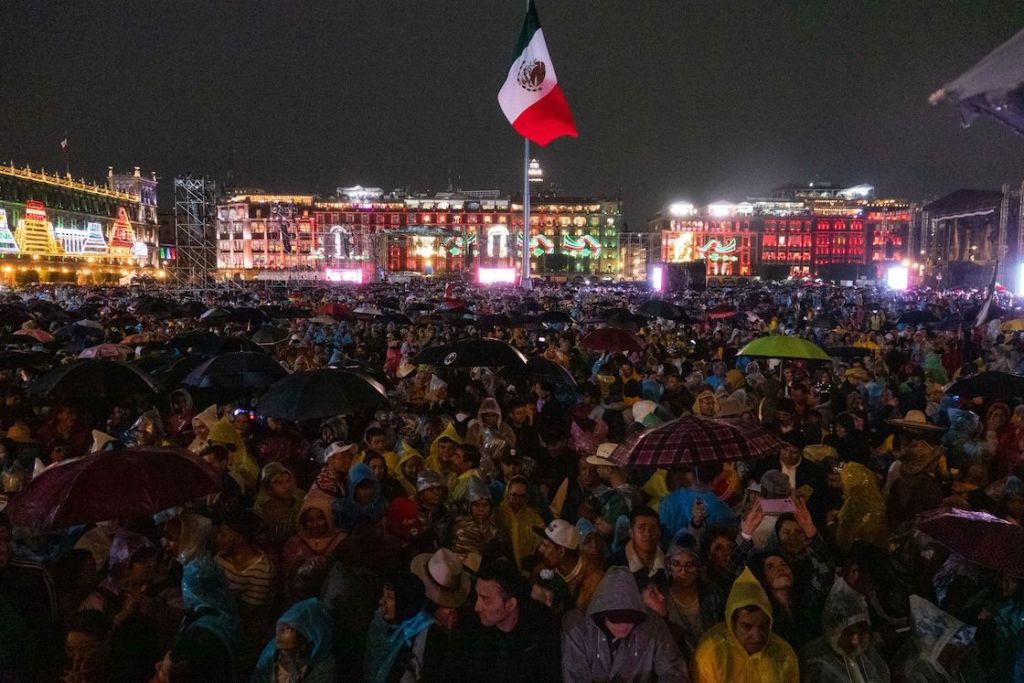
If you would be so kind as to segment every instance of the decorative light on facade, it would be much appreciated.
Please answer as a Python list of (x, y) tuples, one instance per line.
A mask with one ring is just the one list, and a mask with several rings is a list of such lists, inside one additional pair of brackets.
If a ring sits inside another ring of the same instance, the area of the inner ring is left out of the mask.
[(696, 207), (690, 202), (681, 201), (673, 203), (669, 206), (669, 213), (674, 217), (689, 217), (696, 214)]
[(736, 206), (730, 202), (720, 201), (709, 204), (707, 208), (708, 215), (715, 218), (724, 218), (736, 214)]

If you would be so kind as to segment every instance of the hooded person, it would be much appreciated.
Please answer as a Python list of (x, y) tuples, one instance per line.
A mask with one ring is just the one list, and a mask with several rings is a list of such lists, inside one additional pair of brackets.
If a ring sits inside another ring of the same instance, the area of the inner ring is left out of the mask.
[(215, 423), (211, 429), (209, 437), (211, 444), (219, 444), (225, 446), (229, 452), (229, 470), (235, 478), (242, 481), (246, 491), (250, 491), (256, 484), (260, 472), (259, 467), (249, 452), (245, 441), (232, 424), (228, 417), (223, 417)]
[(825, 603), (823, 614), (823, 637), (810, 642), (801, 653), (801, 670), (805, 680), (821, 683), (888, 683), (891, 673), (883, 658), (874, 646), (872, 640), (870, 615), (865, 599), (840, 577), (835, 582)]
[(772, 632), (772, 610), (767, 594), (749, 569), (745, 569), (736, 580), (726, 602), (725, 619), (704, 634), (695, 653), (691, 681), (697, 683), (798, 683), (800, 676), (796, 654), (786, 642)]
[(293, 605), (277, 620), (276, 635), (266, 646), (260, 656), (251, 679), (252, 683), (277, 683), (281, 681), (312, 683), (326, 683), (336, 680), (335, 660), (332, 652), (333, 634), (333, 620), (317, 598), (309, 598)]
[(835, 531), (835, 541), (840, 551), (846, 551), (851, 544), (859, 540), (871, 543), (881, 548), (887, 547), (888, 539), (885, 502), (880, 492), (875, 474), (865, 466), (854, 462), (848, 462), (843, 468), (840, 475), (843, 494), (843, 504), (839, 511)]
[(511, 478), (506, 485), (499, 509), (499, 516), (506, 533), (508, 534), (516, 566), (525, 573), (528, 569), (524, 564), (524, 560), (530, 558), (538, 548), (540, 541), (533, 528), (544, 526), (544, 521), (536, 509), (528, 505), (529, 485), (528, 479), (520, 474)]
[(188, 445), (188, 450), (194, 453), (199, 453), (210, 445), (210, 434), (213, 428), (214, 424), (218, 421), (216, 405), (211, 405), (192, 418), (191, 423), (194, 436), (192, 442)]
[(454, 486), (457, 475), (452, 464), (456, 447), (462, 444), (462, 439), (453, 424), (449, 422), (438, 436), (432, 440), (427, 458), (425, 462), (425, 469), (438, 473), (449, 490)]
[(897, 680), (919, 683), (949, 683), (984, 680), (973, 654), (973, 645), (977, 628), (965, 624), (918, 595), (911, 595), (909, 599), (912, 636), (896, 654), (893, 665), (893, 673)]
[(139, 416), (129, 429), (127, 437), (133, 447), (161, 447), (169, 445), (159, 412), (154, 409), (150, 409)]
[(369, 466), (362, 462), (352, 467), (349, 472), (347, 496), (343, 499), (337, 499), (331, 504), (340, 527), (349, 528), (363, 522), (377, 522), (384, 516), (387, 505), (381, 494), (381, 485), (373, 475)]
[(213, 533), (213, 525), (211, 520), (207, 517), (197, 514), (186, 512), (168, 521), (163, 531), (168, 542), (168, 550), (173, 553), (173, 556), (183, 567), (196, 560), (206, 557), (210, 557), (210, 543)]
[(495, 516), (489, 489), (482, 480), (474, 478), (469, 482), (466, 500), (469, 513), (458, 516), (452, 526), (450, 547), (457, 554), (464, 557), (473, 551), (485, 557), (490, 555), (495, 544), (504, 540), (502, 529)]
[(646, 610), (634, 577), (627, 567), (617, 566), (607, 570), (585, 612), (578, 610), (565, 618), (562, 637), (562, 662), (563, 680), (575, 683), (594, 681), (687, 681), (687, 665), (663, 619)]
[(435, 645), (442, 640), (440, 628), (428, 611), (424, 583), (416, 576), (407, 573), (395, 576), (385, 581), (378, 607), (367, 633), (363, 680), (369, 683), (405, 682), (434, 679), (440, 672), (442, 662), (435, 647), (428, 647), (428, 641)]
[(503, 445), (507, 450), (516, 447), (516, 439), (512, 428), (502, 420), (502, 412), (497, 400), (491, 397), (486, 397), (482, 401), (477, 414), (477, 419), (469, 424), (465, 442), (475, 446), (484, 454), (493, 458)]
[(639, 400), (631, 408), (631, 412), (634, 422), (644, 429), (655, 427), (663, 423), (660, 417), (656, 414), (657, 404), (655, 401), (647, 400)]
[(296, 566), (305, 559), (312, 557), (329, 558), (345, 536), (335, 526), (334, 514), (329, 501), (325, 496), (309, 496), (303, 501), (297, 517), (296, 533), (286, 541), (282, 550), (281, 563), (284, 577), (288, 577)]
[(396, 470), (392, 480), (401, 486), (403, 495), (414, 499), (417, 493), (416, 483), (419, 472), (424, 468), (424, 458), (420, 452), (403, 440), (399, 442), (397, 451), (399, 458)]
[(241, 669), (240, 655), (240, 621), (230, 589), (222, 570), (210, 557), (206, 556), (188, 562), (184, 567), (181, 588), (184, 615), (175, 640), (171, 659), (186, 660), (200, 664), (198, 674), (213, 677), (219, 674), (235, 677)]
[(714, 391), (707, 389), (698, 394), (692, 407), (693, 414), (698, 417), (709, 418), (715, 417), (719, 411), (719, 401)]
[(259, 489), (254, 503), (253, 510), (263, 522), (263, 529), (272, 543), (279, 545), (283, 543), (295, 533), (299, 513), (302, 507), (304, 497), (297, 487), (293, 473), (281, 463), (271, 462), (262, 468)]

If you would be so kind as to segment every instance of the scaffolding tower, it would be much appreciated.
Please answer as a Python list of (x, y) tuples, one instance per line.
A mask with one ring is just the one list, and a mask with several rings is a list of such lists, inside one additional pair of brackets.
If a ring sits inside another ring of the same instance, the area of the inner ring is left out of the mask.
[(190, 175), (176, 177), (174, 183), (174, 217), (175, 223), (174, 244), (176, 249), (175, 266), (170, 270), (172, 286), (179, 289), (205, 288), (212, 284), (217, 263), (216, 245), (213, 222), (215, 183), (203, 177), (195, 178)]

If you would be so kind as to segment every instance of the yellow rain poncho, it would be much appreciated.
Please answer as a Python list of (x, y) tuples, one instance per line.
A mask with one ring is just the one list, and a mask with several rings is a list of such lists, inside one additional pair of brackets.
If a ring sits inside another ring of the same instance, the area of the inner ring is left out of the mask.
[(240, 480), (247, 491), (252, 489), (256, 486), (259, 475), (259, 468), (256, 463), (248, 453), (245, 442), (235, 430), (228, 418), (224, 417), (214, 423), (210, 430), (209, 440), (211, 444), (218, 444), (225, 445), (229, 451), (229, 461), (228, 470), (236, 479)]
[[(518, 512), (514, 511), (510, 505), (508, 499), (509, 486), (506, 486), (503, 498), (499, 508), (499, 518), (508, 534), (517, 567), (523, 572), (523, 560), (534, 553), (539, 545), (540, 537), (533, 531), (534, 527), (544, 528), (545, 523), (539, 514), (534, 508), (527, 506)], [(522, 481), (528, 483), (524, 477), (514, 477), (513, 481)]]
[(392, 476), (401, 484), (406, 496), (415, 500), (417, 491), (415, 481), (411, 481), (407, 478), (402, 470), (402, 466), (406, 463), (417, 458), (423, 461), (423, 456), (415, 449), (402, 441), (399, 446), (401, 452), (396, 469)]
[(726, 605), (725, 621), (714, 626), (702, 636), (695, 653), (691, 678), (692, 683), (799, 683), (799, 669), (796, 655), (788, 643), (772, 632), (764, 649), (752, 655), (748, 654), (733, 632), (733, 614), (742, 607), (757, 606), (771, 617), (772, 611), (767, 595), (749, 569), (745, 569), (732, 586)]
[(854, 541), (861, 540), (883, 548), (887, 546), (888, 536), (885, 502), (879, 490), (874, 473), (862, 464), (849, 462), (843, 467), (841, 477), (844, 502), (838, 513), (836, 529), (836, 543), (841, 550), (846, 551)]
[(432, 441), (425, 463), (425, 468), (441, 475), (442, 479), (450, 490), (454, 486), (455, 480), (455, 472), (443, 469), (439, 457), (439, 441), (443, 438), (449, 438), (457, 444), (461, 444), (462, 440), (459, 435), (453, 424), (449, 423), (441, 434)]

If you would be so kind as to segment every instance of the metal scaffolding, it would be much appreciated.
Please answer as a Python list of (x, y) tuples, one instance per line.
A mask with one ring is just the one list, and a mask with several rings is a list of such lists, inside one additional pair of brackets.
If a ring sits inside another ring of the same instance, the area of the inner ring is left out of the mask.
[(217, 262), (216, 243), (213, 223), (215, 183), (203, 177), (197, 178), (188, 175), (176, 177), (174, 183), (175, 246), (176, 250), (175, 265), (170, 270), (172, 286), (176, 288), (203, 288), (213, 283)]

